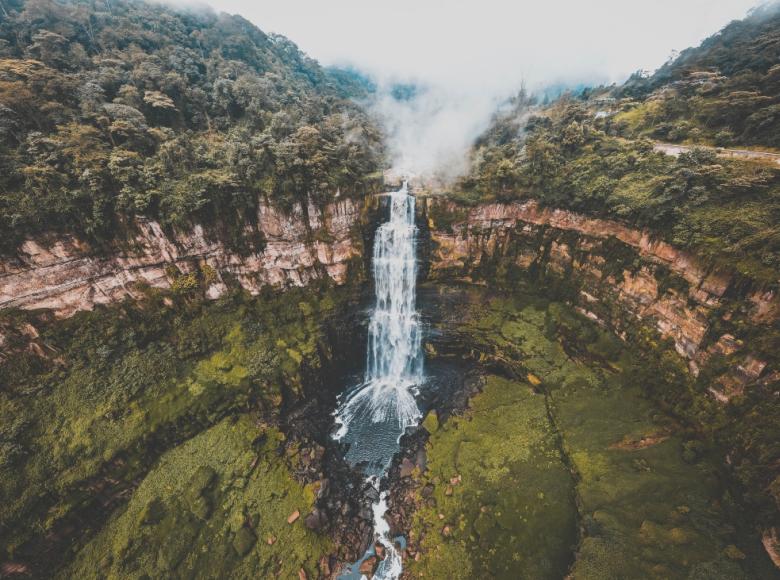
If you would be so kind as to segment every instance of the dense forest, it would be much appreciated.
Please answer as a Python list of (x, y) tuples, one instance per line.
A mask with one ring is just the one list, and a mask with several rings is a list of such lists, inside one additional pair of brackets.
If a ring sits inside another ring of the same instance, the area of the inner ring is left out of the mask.
[(253, 219), (260, 196), (283, 206), (310, 196), (317, 204), (336, 195), (364, 192), (375, 185), (383, 154), (379, 130), (350, 99), (364, 95), (366, 87), (348, 73), (326, 71), (283, 36), (267, 35), (240, 17), (214, 13), (205, 8), (185, 9), (141, 1), (113, 2), (98, 0), (3, 0), (0, 4), (0, 224), (3, 233), (0, 251), (12, 251), (23, 235), (54, 229), (74, 231), (98, 241), (109, 239), (134, 215), (147, 215), (173, 226), (199, 219), (239, 225)]
[(737, 268), (748, 277), (765, 281), (775, 280), (780, 269), (780, 241), (776, 227), (780, 213), (780, 171), (769, 164), (719, 159), (713, 150), (695, 149), (676, 158), (655, 151), (649, 139), (629, 140), (618, 135), (612, 118), (595, 117), (593, 102), (568, 97), (543, 110), (535, 110), (521, 130), (517, 126), (516, 116), (502, 116), (474, 149), (474, 170), (458, 184), (463, 196), (473, 200), (495, 197), (505, 200), (531, 198), (552, 206), (625, 221), (633, 225), (648, 227), (679, 247), (691, 249), (714, 260)]
[(760, 6), (751, 12), (747, 18), (732, 22), (721, 31), (707, 39), (698, 47), (686, 49), (651, 76), (636, 74), (618, 91), (619, 95), (643, 99), (626, 124), (632, 132), (675, 141), (712, 142), (721, 146), (745, 145), (780, 148), (780, 4), (772, 3)]
[[(719, 158), (713, 145), (774, 146), (780, 131), (780, 64), (780, 3), (754, 11), (749, 18), (731, 24), (697, 48), (687, 50), (652, 76), (635, 75), (625, 85), (578, 90), (542, 107), (522, 92), (494, 120), (472, 150), (472, 170), (456, 187), (462, 198), (473, 201), (495, 196), (503, 200), (535, 197), (544, 204), (617, 219), (655, 231), (674, 244), (736, 268), (746, 277), (764, 282), (776, 282), (780, 268), (780, 239), (776, 225), (780, 219), (780, 173), (776, 164)], [(654, 141), (684, 142), (695, 147), (675, 158), (654, 150)]]

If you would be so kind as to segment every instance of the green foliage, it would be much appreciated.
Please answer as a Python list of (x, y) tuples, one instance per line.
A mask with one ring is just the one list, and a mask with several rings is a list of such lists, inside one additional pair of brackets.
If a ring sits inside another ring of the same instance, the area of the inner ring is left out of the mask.
[(740, 272), (745, 277), (765, 283), (776, 283), (780, 273), (780, 242), (777, 225), (780, 221), (780, 171), (774, 163), (718, 158), (713, 150), (695, 149), (676, 158), (652, 151), (652, 140), (772, 149), (780, 147), (780, 51), (780, 5), (773, 4), (755, 9), (745, 20), (733, 22), (696, 48), (687, 50), (650, 77), (636, 74), (623, 87), (586, 90), (576, 95), (566, 94), (548, 106), (539, 107), (522, 94), (506, 112), (495, 116), (492, 124), (476, 142), (472, 152), (472, 170), (458, 185), (453, 196), (471, 200), (509, 200), (532, 198), (550, 206), (624, 221), (634, 226), (645, 227), (666, 240)]
[(0, 251), (11, 252), (22, 237), (54, 229), (70, 230), (99, 241), (113, 238), (133, 215), (153, 216), (168, 225), (181, 226), (193, 221), (224, 221), (237, 227), (255, 218), (258, 197), (288, 206), (311, 197), (317, 204), (337, 194), (359, 195), (375, 187), (382, 154), (378, 129), (349, 99), (366, 91), (347, 76), (326, 72), (283, 37), (265, 34), (240, 17), (132, 0), (106, 3), (95, 0), (11, 0), (4, 3), (0, 34), (0, 228), (4, 231)]
[[(780, 219), (780, 171), (766, 164), (747, 161), (717, 159), (713, 150), (695, 149), (676, 158), (653, 151), (652, 143), (646, 140), (630, 141), (608, 135), (600, 129), (602, 121), (593, 117), (593, 104), (563, 98), (526, 122), (526, 131), (507, 143), (498, 144), (483, 140), (475, 147), (472, 173), (460, 182), (460, 191), (476, 193), (483, 201), (494, 199), (506, 200), (533, 198), (545, 205), (623, 221), (637, 227), (644, 227), (679, 247), (690, 249), (710, 260), (736, 269), (746, 277), (764, 282), (775, 281), (780, 271), (780, 241), (776, 226)], [(513, 162), (512, 182), (496, 186), (497, 159)], [(575, 140), (570, 135), (574, 126), (578, 127)], [(496, 123), (510, 123), (506, 119), (496, 118)]]
[(678, 141), (705, 139), (721, 146), (738, 145), (780, 147), (780, 69), (777, 65), (780, 54), (778, 47), (780, 36), (780, 10), (775, 2), (755, 8), (745, 20), (731, 22), (723, 30), (707, 39), (698, 47), (685, 50), (650, 77), (635, 77), (619, 90), (620, 94), (637, 98), (653, 97), (653, 113), (632, 124), (632, 131), (648, 133), (660, 139)]
[(300, 519), (292, 525), (287, 523), (288, 516), (295, 511), (307, 514), (313, 507), (315, 494), (312, 488), (295, 481), (280, 449), (285, 436), (275, 429), (260, 431), (252, 417), (243, 414), (236, 419), (226, 419), (162, 456), (134, 493), (125, 510), (115, 515), (98, 535), (80, 551), (66, 573), (67, 577), (90, 578), (130, 578), (153, 577), (179, 578), (202, 577), (296, 577), (302, 568), (311, 577), (316, 577), (318, 559), (332, 550), (329, 539), (309, 530)]
[[(101, 473), (120, 480), (132, 479), (155, 459), (155, 452), (194, 434), (251, 402), (273, 418), (285, 400), (292, 401), (301, 397), (305, 373), (321, 367), (329, 349), (324, 342), (324, 327), (339, 302), (333, 291), (323, 288), (318, 299), (300, 289), (254, 299), (232, 294), (214, 303), (173, 296), (173, 306), (166, 306), (163, 296), (154, 294), (139, 303), (128, 303), (78, 314), (72, 318), (41, 327), (41, 339), (57, 359), (43, 363), (28, 374), (0, 372), (0, 491), (7, 500), (1, 512), (3, 554), (7, 557), (32, 534), (41, 534), (79, 505), (80, 489)], [(201, 514), (209, 510), (203, 505), (198, 508)]]

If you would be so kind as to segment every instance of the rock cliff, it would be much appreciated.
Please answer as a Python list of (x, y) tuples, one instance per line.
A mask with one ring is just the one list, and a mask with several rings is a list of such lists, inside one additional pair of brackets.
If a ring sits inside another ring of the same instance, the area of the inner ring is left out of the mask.
[(743, 356), (737, 370), (723, 377), (713, 395), (724, 401), (741, 392), (747, 384), (758, 379), (766, 369), (766, 363), (750, 352), (742, 340), (730, 333), (717, 334), (716, 318), (725, 321), (741, 316), (749, 326), (775, 321), (780, 313), (780, 300), (775, 290), (753, 288), (724, 268), (717, 268), (700, 258), (656, 238), (647, 231), (632, 228), (614, 221), (592, 218), (562, 210), (542, 208), (534, 201), (506, 204), (492, 203), (465, 209), (444, 198), (427, 198), (423, 206), (429, 225), (431, 242), (429, 274), (432, 278), (454, 277), (472, 280), (481, 276), (487, 278), (490, 269), (512, 267), (549, 274), (570, 291), (569, 298), (583, 314), (622, 335), (631, 324), (643, 322), (653, 326), (662, 336), (672, 338), (677, 352), (688, 359), (691, 371), (696, 374), (712, 354)]
[(346, 282), (349, 261), (362, 253), (356, 225), (361, 216), (362, 204), (345, 198), (321, 209), (312, 204), (294, 206), (290, 212), (284, 212), (267, 204), (260, 204), (256, 224), (248, 226), (244, 233), (247, 239), (262, 239), (261, 248), (244, 253), (232, 249), (216, 236), (210, 236), (199, 223), (187, 231), (166, 232), (156, 221), (138, 219), (134, 224), (132, 237), (109, 251), (97, 251), (84, 241), (74, 236), (26, 240), (20, 247), (15, 258), (0, 260), (0, 308), (41, 309), (53, 310), (58, 317), (67, 317), (78, 311), (137, 295), (138, 282), (157, 288), (170, 288), (176, 273), (186, 274), (207, 264), (216, 273), (206, 293), (212, 299), (226, 293), (228, 278), (255, 295), (267, 285), (280, 287), (303, 286), (315, 279), (329, 277), (339, 284)]

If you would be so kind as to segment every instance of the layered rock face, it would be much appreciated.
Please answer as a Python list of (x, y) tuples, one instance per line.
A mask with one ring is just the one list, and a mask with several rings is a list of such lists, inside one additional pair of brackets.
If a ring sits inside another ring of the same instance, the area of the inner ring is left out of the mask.
[(316, 279), (329, 277), (339, 284), (346, 282), (349, 261), (362, 253), (360, 239), (355, 230), (361, 215), (362, 204), (346, 198), (320, 209), (310, 202), (307, 206), (295, 205), (288, 214), (267, 204), (259, 205), (257, 224), (246, 227), (246, 239), (263, 239), (263, 248), (240, 253), (213, 236), (209, 236), (201, 225), (168, 235), (156, 221), (140, 219), (135, 222), (133, 237), (111, 251), (97, 252), (84, 241), (72, 236), (27, 241), (20, 247), (16, 258), (0, 260), (0, 308), (49, 309), (62, 318), (76, 312), (137, 295), (137, 284), (142, 283), (157, 288), (170, 288), (177, 273), (186, 274), (207, 265), (214, 270), (214, 278), (206, 293), (211, 298), (217, 298), (227, 291), (226, 277), (255, 295), (267, 285), (279, 287), (303, 286)]
[(767, 365), (751, 354), (745, 344), (732, 334), (712, 335), (714, 316), (727, 320), (741, 315), (750, 324), (768, 323), (779, 318), (780, 301), (774, 290), (739, 290), (740, 284), (733, 273), (708, 266), (704, 260), (653, 237), (649, 232), (630, 228), (615, 221), (590, 218), (567, 211), (541, 208), (536, 202), (483, 205), (471, 208), (462, 208), (442, 198), (429, 198), (424, 207), (431, 231), (430, 275), (434, 278), (453, 277), (471, 279), (488, 265), (499, 263), (553, 275), (574, 291), (573, 302), (583, 314), (622, 335), (631, 323), (642, 322), (654, 326), (662, 336), (671, 338), (678, 353), (687, 358), (692, 372), (696, 373), (713, 353), (729, 357), (738, 352), (743, 358), (735, 372), (723, 377), (712, 393), (723, 401), (741, 392), (748, 383), (759, 379)]

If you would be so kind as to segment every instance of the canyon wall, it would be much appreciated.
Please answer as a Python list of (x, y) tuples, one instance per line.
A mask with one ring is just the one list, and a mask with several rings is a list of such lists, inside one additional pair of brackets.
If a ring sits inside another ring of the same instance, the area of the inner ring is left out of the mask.
[(13, 259), (0, 259), (0, 308), (49, 309), (60, 317), (68, 317), (77, 311), (138, 295), (138, 282), (157, 288), (170, 288), (177, 276), (208, 266), (214, 271), (206, 294), (216, 299), (227, 291), (227, 278), (255, 295), (265, 286), (285, 287), (306, 285), (312, 280), (330, 277), (337, 285), (346, 282), (349, 260), (362, 254), (359, 226), (363, 204), (348, 198), (319, 208), (310, 202), (306, 207), (298, 204), (287, 213), (262, 202), (259, 207), (256, 224), (248, 225), (244, 233), (246, 239), (261, 239), (260, 248), (243, 252), (230, 248), (216, 236), (210, 236), (200, 224), (186, 231), (166, 232), (157, 222), (145, 219), (135, 220), (132, 237), (108, 251), (97, 251), (84, 241), (74, 236), (62, 236), (25, 241)]
[(694, 255), (653, 237), (649, 232), (632, 228), (614, 221), (590, 218), (567, 211), (543, 208), (533, 201), (505, 204), (493, 203), (466, 208), (442, 198), (431, 197), (421, 204), (429, 223), (431, 241), (429, 275), (433, 279), (447, 277), (474, 281), (490, 279), (492, 268), (509, 266), (546, 275), (569, 289), (570, 299), (581, 313), (622, 336), (630, 325), (639, 322), (652, 326), (664, 337), (672, 338), (676, 351), (688, 360), (691, 371), (696, 375), (713, 355), (738, 358), (733, 370), (721, 377), (710, 390), (722, 402), (742, 392), (749, 383), (776, 377), (767, 364), (736, 332), (718, 332), (718, 328), (735, 326), (729, 322), (738, 320), (750, 327), (773, 322), (780, 316), (780, 301), (776, 291), (751, 288), (729, 271), (712, 267)]
[[(674, 342), (676, 350), (688, 360), (692, 372), (697, 373), (712, 355), (738, 357), (738, 364), (713, 387), (712, 394), (723, 401), (743, 392), (748, 383), (775, 377), (762, 354), (754, 352), (738, 332), (719, 332), (735, 321), (753, 327), (771, 323), (780, 318), (780, 298), (774, 289), (754, 289), (727, 270), (714, 268), (706, 262), (647, 233), (614, 221), (591, 218), (563, 210), (543, 208), (533, 201), (505, 204), (493, 203), (466, 208), (440, 197), (429, 197), (417, 204), (428, 223), (430, 239), (429, 277), (474, 280), (498, 263), (550, 275), (576, 291), (571, 298), (579, 312), (622, 335), (635, 322), (648, 323)], [(48, 309), (60, 317), (139, 294), (139, 283), (158, 288), (170, 288), (177, 277), (209, 266), (214, 271), (206, 295), (213, 299), (223, 295), (232, 283), (256, 294), (264, 287), (304, 286), (313, 280), (329, 278), (339, 285), (346, 281), (350, 261), (363, 255), (364, 203), (346, 199), (319, 208), (312, 204), (294, 206), (288, 213), (264, 203), (259, 205), (256, 223), (246, 226), (245, 239), (261, 239), (260, 247), (239, 252), (197, 224), (187, 231), (166, 231), (154, 220), (138, 219), (131, 230), (134, 236), (109, 250), (98, 251), (76, 236), (62, 236), (27, 240), (18, 250), (16, 258), (0, 260), (0, 308)]]

